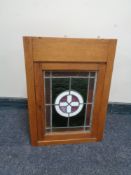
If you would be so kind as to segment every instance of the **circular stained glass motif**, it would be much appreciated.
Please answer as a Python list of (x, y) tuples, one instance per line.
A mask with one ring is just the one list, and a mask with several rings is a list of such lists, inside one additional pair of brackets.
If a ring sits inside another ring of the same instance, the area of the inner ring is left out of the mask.
[(81, 111), (83, 107), (83, 99), (82, 97), (78, 92), (74, 91), (65, 91), (61, 93), (57, 96), (57, 97), (55, 101), (55, 108), (58, 114), (62, 115), (60, 116), (69, 117), (76, 116)]

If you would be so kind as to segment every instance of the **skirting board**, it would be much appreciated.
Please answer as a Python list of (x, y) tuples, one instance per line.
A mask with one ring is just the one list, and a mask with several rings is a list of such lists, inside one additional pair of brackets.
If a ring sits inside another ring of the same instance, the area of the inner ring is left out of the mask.
[[(14, 98), (10, 97), (12, 98), (8, 97), (10, 98), (7, 97), (3, 98), (5, 97), (0, 97), (0, 108), (6, 107), (21, 108), (27, 108), (27, 98)], [(131, 103), (127, 103), (113, 102), (109, 102), (108, 107), (108, 113), (115, 114), (131, 114)]]

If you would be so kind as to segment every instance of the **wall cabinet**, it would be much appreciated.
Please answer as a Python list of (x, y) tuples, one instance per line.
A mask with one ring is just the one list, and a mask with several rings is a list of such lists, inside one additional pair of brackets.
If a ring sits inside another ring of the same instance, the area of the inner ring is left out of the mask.
[(116, 39), (84, 39), (58, 38), (36, 37), (24, 37), (24, 47), (27, 82), (28, 100), (29, 116), (30, 130), (31, 144), (35, 146), (52, 144), (67, 143), (76, 143), (100, 141), (103, 136), (109, 92), (115, 53), (116, 43)]

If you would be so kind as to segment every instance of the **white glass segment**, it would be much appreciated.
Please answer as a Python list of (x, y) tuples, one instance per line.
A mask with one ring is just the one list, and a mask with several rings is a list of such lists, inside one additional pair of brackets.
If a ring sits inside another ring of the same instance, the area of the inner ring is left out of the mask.
[[(57, 96), (57, 97), (55, 101), (55, 108), (58, 114), (59, 114), (64, 117), (72, 117), (78, 114), (82, 110), (84, 102), (82, 97), (78, 92), (74, 91), (65, 91), (63, 92)], [(64, 99), (65, 100), (64, 102), (60, 101)]]

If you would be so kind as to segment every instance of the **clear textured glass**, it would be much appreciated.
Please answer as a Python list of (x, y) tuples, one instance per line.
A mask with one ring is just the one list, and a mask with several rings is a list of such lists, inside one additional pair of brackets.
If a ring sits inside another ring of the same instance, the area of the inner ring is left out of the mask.
[(93, 100), (93, 95), (94, 89), (95, 79), (94, 78), (90, 78), (89, 88), (88, 95), (88, 101), (90, 104)]
[(50, 94), (51, 96), (50, 91), (50, 78), (45, 78), (45, 95), (46, 93), (45, 98), (45, 102), (46, 104), (50, 104), (50, 97), (51, 99)]
[(91, 114), (92, 104), (87, 104), (86, 109), (86, 111), (85, 116), (86, 114), (85, 126), (89, 126), (90, 124), (90, 118)]
[(46, 127), (48, 127), (48, 128), (52, 126), (49, 124), (51, 124), (50, 117), (50, 110), (51, 106), (50, 105), (46, 105), (45, 107), (46, 119)]

